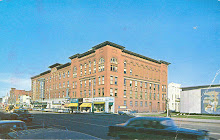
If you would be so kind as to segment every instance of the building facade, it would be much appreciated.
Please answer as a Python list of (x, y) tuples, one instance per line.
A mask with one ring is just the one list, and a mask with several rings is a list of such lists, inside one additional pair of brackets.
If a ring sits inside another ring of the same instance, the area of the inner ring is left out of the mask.
[(13, 104), (14, 105), (19, 104), (20, 100), (20, 96), (25, 95), (32, 97), (32, 92), (31, 91), (19, 90), (15, 89), (17, 88), (11, 88), (8, 100), (8, 104)]
[(180, 89), (181, 84), (171, 83), (169, 83), (168, 86), (168, 96), (169, 110), (177, 112), (181, 111), (180, 110), (180, 95), (181, 87)]
[(206, 85), (204, 86), (186, 87), (182, 88), (182, 90), (180, 96), (180, 112), (183, 113), (189, 113), (208, 114), (220, 114), (220, 85), (216, 85), (208, 86), (210, 85)]
[(32, 84), (33, 99), (41, 101), (58, 99), (63, 97), (64, 103), (70, 103), (70, 99), (87, 98), (93, 98), (83, 103), (78, 107), (82, 110), (91, 110), (99, 112), (117, 112), (118, 110), (131, 109), (140, 112), (160, 112), (165, 110), (165, 103), (166, 95), (168, 66), (170, 63), (163, 61), (158, 61), (132, 52), (125, 49), (125, 47), (107, 41), (93, 47), (87, 52), (80, 54), (76, 54), (70, 57), (71, 62), (64, 64), (57, 63), (50, 66), (50, 70), (42, 73), (31, 78)]

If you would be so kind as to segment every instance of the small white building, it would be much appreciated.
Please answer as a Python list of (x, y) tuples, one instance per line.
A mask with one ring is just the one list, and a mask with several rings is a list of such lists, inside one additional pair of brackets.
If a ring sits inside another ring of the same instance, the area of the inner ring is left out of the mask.
[(169, 83), (168, 86), (168, 96), (169, 110), (177, 112), (181, 111), (180, 110), (180, 95), (181, 87), (180, 89), (181, 84), (173, 83)]
[(180, 96), (180, 104), (181, 102), (180, 108), (180, 112), (183, 113), (188, 113), (207, 114), (220, 114), (220, 85), (216, 85), (208, 86), (210, 85), (206, 85), (202, 86), (186, 87), (183, 87)]
[(24, 107), (30, 107), (31, 103), (31, 97), (26, 95), (21, 95), (19, 98), (20, 103), (19, 101), (20, 107), (22, 105)]

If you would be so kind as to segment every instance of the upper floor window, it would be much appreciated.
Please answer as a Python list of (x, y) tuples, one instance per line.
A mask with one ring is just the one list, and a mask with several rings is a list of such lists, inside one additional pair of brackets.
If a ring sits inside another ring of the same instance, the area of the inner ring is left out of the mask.
[(104, 58), (100, 58), (99, 63), (99, 72), (104, 71)]
[(80, 74), (82, 77), (82, 63), (80, 66)]
[(73, 78), (77, 77), (77, 68), (75, 66), (73, 69)]
[(93, 63), (94, 63), (93, 69), (93, 73), (96, 73), (96, 61), (95, 59)]
[(63, 78), (65, 78), (65, 72), (63, 72)]
[(130, 75), (132, 75), (132, 69), (130, 69)]
[(68, 78), (69, 76), (69, 70), (68, 72)]

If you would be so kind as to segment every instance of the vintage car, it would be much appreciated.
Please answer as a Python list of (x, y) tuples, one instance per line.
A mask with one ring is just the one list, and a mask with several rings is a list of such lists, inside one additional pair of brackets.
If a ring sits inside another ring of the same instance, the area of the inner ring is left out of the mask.
[(54, 128), (42, 128), (38, 129), (31, 129), (20, 131), (19, 131), (16, 133), (11, 132), (7, 135), (9, 135), (11, 139), (99, 139), (99, 138), (83, 133), (78, 132), (74, 131), (60, 129)]
[(116, 137), (124, 139), (198, 139), (200, 140), (205, 139), (209, 139), (209, 136), (208, 131), (202, 130), (193, 130), (181, 128), (177, 127), (174, 122), (171, 118), (150, 117), (136, 117), (128, 120), (126, 123), (114, 125), (115, 126), (109, 126), (109, 129), (108, 136)]
[(132, 109), (125, 109), (127, 110), (119, 111), (118, 110), (118, 115), (135, 115), (133, 114), (137, 112), (130, 110)]
[(30, 113), (29, 113), (27, 109), (16, 109), (13, 111), (14, 112), (10, 114), (10, 118), (14, 120), (20, 120), (24, 121), (31, 122), (33, 118), (33, 115)]
[(25, 123), (25, 122), (18, 120), (1, 120), (0, 123), (0, 139), (7, 139), (11, 137), (8, 135), (10, 132), (16, 132), (22, 130), (26, 130), (27, 128), (26, 124)]

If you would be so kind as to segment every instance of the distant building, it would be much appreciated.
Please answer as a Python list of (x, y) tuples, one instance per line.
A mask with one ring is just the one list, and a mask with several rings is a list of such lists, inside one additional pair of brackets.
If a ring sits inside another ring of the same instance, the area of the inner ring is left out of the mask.
[(182, 113), (186, 113), (211, 114), (220, 114), (220, 85), (216, 85), (208, 86), (210, 85), (205, 85), (203, 86), (185, 87), (183, 87), (180, 96), (180, 112)]
[(2, 100), (3, 108), (7, 106), (8, 104), (8, 97), (9, 99), (8, 93), (7, 95), (2, 97)]
[[(93, 47), (88, 51), (81, 54), (76, 54), (70, 57), (71, 62), (64, 64), (57, 63), (49, 66), (50, 70), (46, 71), (35, 76), (31, 77), (33, 97), (34, 101), (43, 102), (47, 102), (48, 106), (58, 105), (62, 106), (69, 102), (71, 102), (73, 106), (79, 108), (82, 110), (89, 111), (92, 106), (92, 102), (94, 103), (94, 107), (93, 111), (100, 112), (116, 112), (119, 110), (129, 109), (136, 110), (139, 112), (163, 112), (165, 109), (165, 102), (167, 91), (167, 76), (168, 66), (170, 63), (160, 60), (156, 60), (127, 50), (124, 47), (108, 41), (107, 41)], [(82, 103), (78, 102), (82, 100)]]
[(21, 95), (19, 98), (19, 105), (25, 107), (30, 107), (31, 105), (31, 97), (27, 95)]
[(8, 104), (13, 104), (14, 105), (19, 104), (19, 102), (20, 96), (25, 95), (32, 97), (32, 92), (31, 91), (19, 90), (15, 89), (17, 88), (11, 88), (10, 93), (8, 100)]
[(181, 84), (171, 83), (169, 83), (168, 86), (168, 96), (169, 102), (168, 100), (169, 106), (169, 110), (176, 111), (174, 112), (179, 112), (180, 110), (180, 93), (181, 89), (180, 88)]

